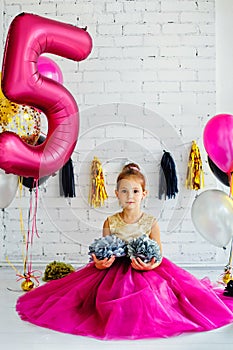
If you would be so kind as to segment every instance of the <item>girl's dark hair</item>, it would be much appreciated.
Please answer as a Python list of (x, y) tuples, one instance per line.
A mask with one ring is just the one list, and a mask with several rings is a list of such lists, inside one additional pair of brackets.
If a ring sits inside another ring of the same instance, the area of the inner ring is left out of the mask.
[(140, 167), (135, 163), (129, 163), (123, 167), (121, 173), (118, 175), (117, 180), (117, 189), (119, 188), (119, 184), (122, 179), (126, 179), (133, 176), (141, 181), (140, 182), (140, 183), (142, 187), (142, 190), (145, 191), (146, 184), (145, 177), (142, 173), (141, 174)]

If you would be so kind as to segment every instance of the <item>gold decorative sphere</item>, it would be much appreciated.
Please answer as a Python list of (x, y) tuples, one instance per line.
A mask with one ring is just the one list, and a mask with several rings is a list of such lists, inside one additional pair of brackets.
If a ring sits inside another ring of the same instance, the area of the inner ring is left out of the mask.
[(30, 280), (26, 280), (22, 282), (21, 287), (23, 291), (29, 291), (34, 288), (34, 282)]

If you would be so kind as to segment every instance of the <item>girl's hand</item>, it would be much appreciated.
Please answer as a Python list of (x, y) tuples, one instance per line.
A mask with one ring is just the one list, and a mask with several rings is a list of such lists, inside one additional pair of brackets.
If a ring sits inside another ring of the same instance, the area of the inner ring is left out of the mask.
[(131, 264), (132, 267), (137, 270), (144, 271), (148, 271), (153, 269), (160, 265), (160, 262), (156, 262), (156, 259), (153, 257), (150, 262), (146, 263), (141, 260), (140, 258), (133, 258)]
[(108, 268), (112, 265), (115, 260), (115, 256), (111, 256), (108, 260), (108, 258), (106, 258), (102, 260), (97, 259), (95, 255), (96, 254), (92, 254), (92, 257), (95, 264), (95, 267), (100, 270), (106, 269)]

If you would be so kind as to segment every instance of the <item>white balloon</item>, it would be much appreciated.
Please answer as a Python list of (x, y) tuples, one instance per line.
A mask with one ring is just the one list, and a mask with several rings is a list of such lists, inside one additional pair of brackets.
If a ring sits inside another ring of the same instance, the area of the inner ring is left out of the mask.
[(16, 194), (18, 186), (18, 176), (13, 174), (6, 174), (4, 170), (0, 169), (0, 208), (3, 209), (9, 206), (10, 204), (13, 200)]
[(218, 190), (206, 190), (199, 195), (194, 201), (191, 210), (191, 215), (193, 223), (197, 231), (208, 241), (217, 247), (221, 247), (225, 248), (230, 241), (232, 237), (233, 233), (233, 201), (225, 192)]

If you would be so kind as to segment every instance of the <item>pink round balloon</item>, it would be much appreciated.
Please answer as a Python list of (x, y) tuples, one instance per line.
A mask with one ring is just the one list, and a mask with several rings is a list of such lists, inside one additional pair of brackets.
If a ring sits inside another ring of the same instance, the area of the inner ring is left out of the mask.
[(46, 77), (47, 77), (62, 84), (63, 82), (63, 77), (62, 72), (60, 68), (56, 62), (49, 58), (44, 56), (40, 56), (38, 59), (37, 65), (39, 73)]
[(4, 132), (0, 134), (0, 167), (7, 172), (26, 177), (32, 177), (36, 179), (53, 174), (69, 160), (77, 141), (79, 128), (79, 115), (77, 103), (73, 97), (65, 87), (59, 83), (42, 75), (38, 71), (37, 63), (40, 55), (47, 52), (77, 61), (84, 60), (92, 50), (92, 41), (90, 35), (83, 29), (67, 24), (41, 17), (37, 15), (22, 13), (14, 18), (9, 29), (5, 47), (2, 74), (2, 89), (5, 96), (10, 100), (17, 103), (33, 106), (44, 112), (48, 120), (48, 132), (46, 140), (41, 145), (35, 146), (29, 145), (22, 141), (19, 136), (11, 132)]
[(227, 114), (219, 114), (210, 119), (207, 123), (205, 127), (203, 136), (204, 146), (211, 160), (225, 173), (230, 174), (233, 170), (233, 115)]

